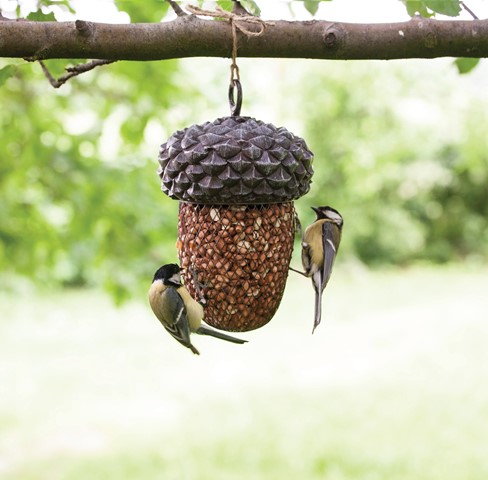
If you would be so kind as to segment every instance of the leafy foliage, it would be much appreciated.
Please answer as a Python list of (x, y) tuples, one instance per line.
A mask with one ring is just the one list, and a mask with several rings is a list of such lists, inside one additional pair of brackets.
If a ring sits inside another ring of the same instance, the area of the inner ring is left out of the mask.
[[(234, 5), (234, 2), (231, 0), (217, 0), (217, 2), (216, 2), (219, 7), (226, 11), (231, 11)], [(198, 2), (202, 4), (204, 3), (202, 2)]]
[[(0, 265), (5, 281), (16, 273), (30, 277), (39, 283), (59, 282), (66, 285), (103, 284), (120, 299), (137, 287), (137, 278), (150, 276), (155, 265), (164, 260), (175, 261), (174, 241), (177, 204), (166, 199), (159, 191), (155, 160), (157, 145), (166, 139), (162, 127), (182, 96), (173, 76), (175, 62), (141, 64), (115, 64), (111, 69), (87, 75), (58, 91), (53, 91), (36, 65), (27, 64), (17, 68), (17, 75), (6, 82), (0, 92), (4, 113), (0, 120), (4, 140), (0, 145), (0, 155), (5, 159), (0, 167), (1, 215), (4, 220), (0, 228)], [(144, 146), (144, 135), (152, 138), (149, 148)], [(147, 78), (159, 79), (148, 83)]]
[[(308, 95), (294, 97), (281, 91), (284, 111), (303, 112), (303, 135), (315, 155), (315, 172), (311, 193), (298, 204), (306, 223), (312, 220), (313, 213), (299, 205), (330, 204), (337, 207), (345, 216), (343, 255), (350, 252), (367, 264), (389, 263), (404, 264), (420, 260), (446, 262), (455, 259), (488, 258), (488, 233), (485, 220), (488, 214), (488, 157), (482, 137), (488, 126), (483, 110), (488, 107), (466, 88), (464, 92), (453, 92), (448, 82), (439, 81), (443, 73), (423, 75), (421, 67), (395, 70), (376, 64), (374, 68), (364, 64), (333, 65), (324, 72), (319, 67), (308, 71), (306, 76), (294, 79)], [(282, 72), (285, 78), (291, 72)], [(462, 102), (463, 108), (456, 107)]]
[(127, 0), (115, 0), (115, 3), (118, 9), (129, 14), (132, 23), (155, 22), (161, 21), (169, 7), (169, 3), (165, 1), (151, 2), (135, 2)]
[(321, 0), (304, 0), (304, 5), (308, 12), (314, 15), (317, 13), (320, 1)]
[(471, 72), (479, 63), (480, 59), (478, 58), (459, 58), (455, 60), (455, 64), (459, 72), (459, 73), (464, 74)]
[(75, 11), (71, 4), (71, 0), (35, 0), (31, 2), (26, 2), (22, 0), (14, 0), (11, 2), (6, 4), (5, 10), (13, 11), (14, 9), (17, 18), (26, 18), (32, 21), (56, 21), (54, 11), (60, 9), (68, 11), (71, 13), (75, 13)]
[(57, 21), (53, 12), (45, 13), (40, 8), (38, 11), (32, 12), (27, 16), (27, 20), (34, 21)]
[(240, 2), (245, 9), (250, 13), (253, 15), (258, 16), (260, 15), (261, 11), (257, 3), (253, 0), (243, 0)]
[[(215, 99), (214, 81), (202, 76), (202, 87), (176, 62), (121, 62), (85, 75), (53, 92), (37, 64), (0, 64), (1, 132), (0, 201), (0, 281), (9, 286), (20, 276), (29, 277), (39, 284), (104, 285), (119, 301), (139, 290), (159, 263), (177, 260), (175, 248), (177, 205), (159, 192), (155, 158), (158, 146), (175, 130), (205, 119), (202, 112), (221, 112), (222, 95)], [(399, 69), (389, 73), (370, 63), (336, 64), (325, 72), (312, 62), (299, 69), (290, 67), (274, 84), (280, 96), (278, 110), (269, 113), (273, 100), (260, 89), (247, 99), (249, 113), (261, 103), (271, 117), (264, 120), (297, 127), (316, 154), (314, 184), (309, 196), (297, 202), (305, 223), (312, 220), (312, 213), (303, 206), (331, 203), (344, 213), (346, 223), (342, 256), (352, 255), (369, 264), (388, 263), (406, 264), (423, 259), (444, 262), (454, 258), (488, 258), (487, 208), (488, 158), (485, 151), (486, 105), (481, 101), (466, 100), (464, 108), (449, 117), (444, 113), (453, 94), (440, 83), (418, 86), (420, 74)], [(132, 21), (161, 21), (168, 9), (168, 2), (131, 2), (118, 0), (117, 5), (131, 16)], [(457, 2), (421, 2), (406, 6), (426, 14), (455, 12)], [(69, 2), (40, 1), (34, 6), (31, 18), (52, 19), (51, 7), (71, 8)], [(414, 122), (404, 116), (413, 105), (421, 105), (430, 112), (443, 111), (436, 122), (418, 126), (424, 115), (417, 113)], [(455, 62), (460, 72), (467, 72), (476, 65), (477, 59), (459, 59)], [(67, 62), (54, 59), (46, 63), (55, 76), (62, 73)], [(311, 14), (317, 9), (319, 2), (305, 2)], [(249, 1), (242, 4), (255, 14), (257, 5)]]
[[(251, 15), (259, 16), (261, 12), (260, 8), (254, 0), (243, 0), (239, 2)], [(235, 4), (234, 0), (217, 0), (217, 5), (224, 10), (228, 11), (232, 11)]]
[(13, 65), (8, 65), (0, 69), (0, 86), (1, 86), (6, 82), (8, 78), (14, 75), (16, 67)]
[(427, 18), (434, 16), (436, 13), (449, 16), (458, 16), (461, 11), (461, 0), (403, 0), (406, 6), (409, 15), (413, 16), (417, 14)]

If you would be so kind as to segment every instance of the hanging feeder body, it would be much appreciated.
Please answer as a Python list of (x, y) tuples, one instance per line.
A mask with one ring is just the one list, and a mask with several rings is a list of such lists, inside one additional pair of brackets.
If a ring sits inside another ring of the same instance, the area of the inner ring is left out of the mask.
[(271, 319), (279, 306), (284, 290), (292, 253), (295, 228), (295, 214), (293, 201), (308, 192), (313, 172), (312, 165), (313, 156), (302, 139), (281, 128), (247, 117), (234, 116), (222, 118), (176, 132), (161, 146), (159, 158), (162, 190), (170, 197), (180, 201), (177, 245), (180, 262), (184, 270), (185, 284), (195, 299), (205, 298), (205, 322), (221, 330), (234, 331), (246, 331), (261, 327)]

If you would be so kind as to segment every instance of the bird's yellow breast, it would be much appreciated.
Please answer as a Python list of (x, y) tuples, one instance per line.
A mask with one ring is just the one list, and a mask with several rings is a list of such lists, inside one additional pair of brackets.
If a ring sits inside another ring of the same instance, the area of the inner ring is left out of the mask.
[(202, 320), (204, 316), (204, 311), (202, 306), (192, 298), (188, 291), (185, 287), (180, 287), (177, 291), (181, 297), (185, 305), (186, 309), (187, 316), (190, 326), (190, 330), (194, 331), (200, 327)]
[(320, 219), (311, 224), (305, 231), (303, 241), (308, 244), (310, 248), (311, 264), (321, 269), (323, 265), (324, 261), (323, 236), (323, 232), (322, 230), (323, 224), (328, 220), (324, 219)]
[(162, 281), (157, 281), (152, 283), (148, 293), (148, 297), (150, 305), (154, 313), (158, 316), (159, 312), (159, 306), (163, 292), (166, 290), (166, 286), (164, 285)]
[[(174, 320), (169, 313), (165, 305), (164, 296), (167, 288), (161, 280), (153, 282), (148, 293), (149, 302), (152, 309), (155, 314), (161, 321), (165, 321), (170, 323)], [(190, 326), (190, 331), (195, 331), (201, 326), (201, 322), (204, 316), (204, 311), (202, 306), (192, 298), (187, 289), (183, 285), (175, 290), (181, 298), (185, 306), (186, 316)]]

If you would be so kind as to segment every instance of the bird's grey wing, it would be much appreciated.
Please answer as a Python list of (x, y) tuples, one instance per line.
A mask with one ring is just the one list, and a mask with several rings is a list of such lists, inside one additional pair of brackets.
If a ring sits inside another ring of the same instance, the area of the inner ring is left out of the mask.
[(165, 322), (163, 325), (172, 336), (185, 346), (191, 349), (190, 334), (190, 328), (186, 313), (186, 309), (183, 301), (176, 289), (172, 287), (168, 287), (162, 294), (161, 303), (161, 314)]
[(322, 272), (322, 277), (321, 286), (323, 292), (330, 278), (334, 261), (336, 256), (337, 250), (336, 245), (338, 244), (336, 236), (337, 228), (332, 222), (324, 222), (322, 228), (322, 236), (324, 256), (324, 260)]

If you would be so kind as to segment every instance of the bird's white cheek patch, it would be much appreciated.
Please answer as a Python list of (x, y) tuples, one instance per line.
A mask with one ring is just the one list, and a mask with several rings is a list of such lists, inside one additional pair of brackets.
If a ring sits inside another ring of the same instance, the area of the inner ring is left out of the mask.
[(329, 210), (326, 212), (326, 216), (330, 219), (334, 221), (342, 223), (342, 217), (335, 212)]

